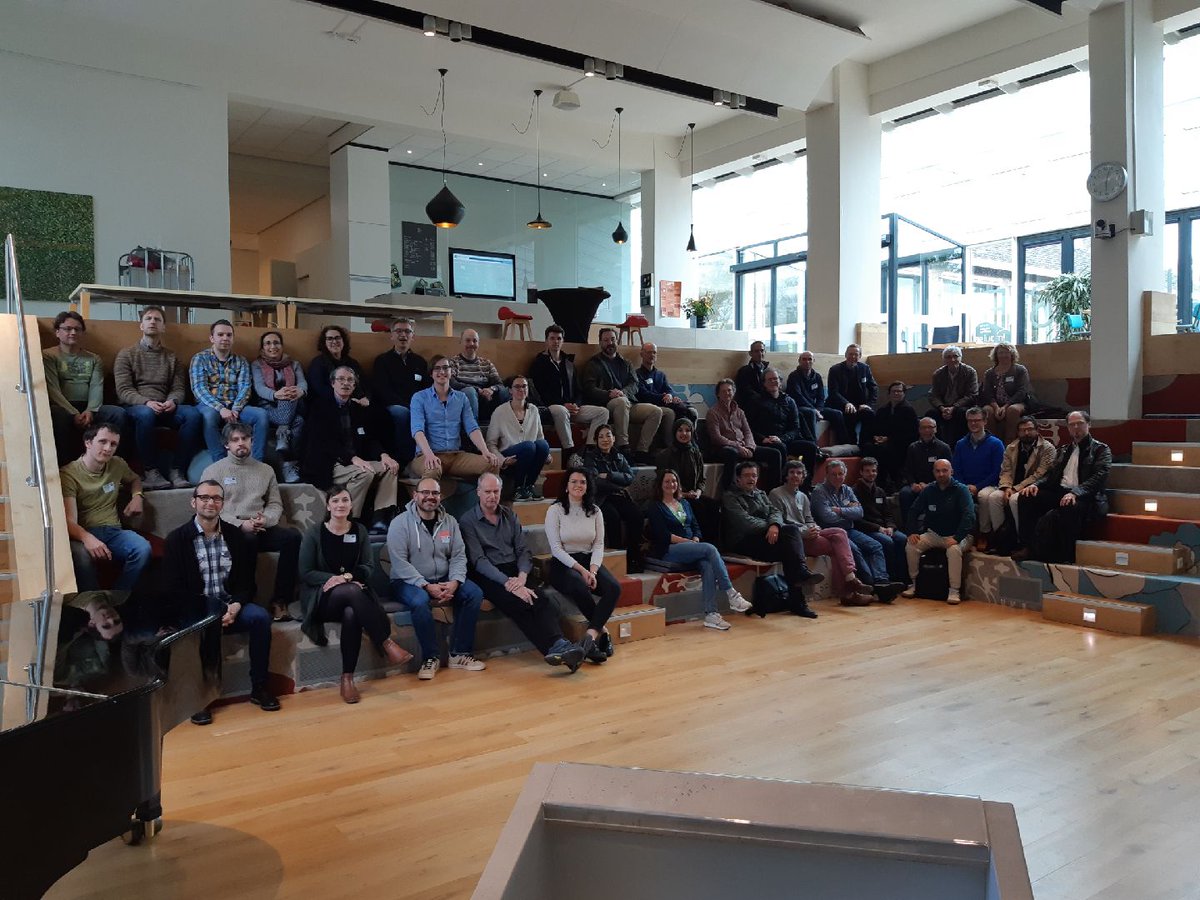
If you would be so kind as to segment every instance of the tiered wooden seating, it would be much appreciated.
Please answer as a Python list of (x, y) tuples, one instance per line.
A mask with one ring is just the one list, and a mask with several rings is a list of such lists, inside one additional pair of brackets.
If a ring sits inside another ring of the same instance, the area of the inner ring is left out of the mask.
[(1134, 442), (1132, 446), (1132, 461), (1134, 465), (1151, 466), (1169, 466), (1200, 467), (1200, 443), (1184, 442), (1164, 443), (1142, 442)]
[(1141, 544), (1100, 541), (1079, 541), (1076, 546), (1076, 566), (1097, 566), (1102, 568), (1163, 575), (1182, 574), (1190, 569), (1194, 563), (1193, 555), (1189, 549), (1180, 545), (1169, 547)]
[(1148, 604), (1092, 597), (1066, 592), (1052, 592), (1043, 597), (1043, 619), (1133, 635), (1148, 635), (1155, 633), (1156, 623), (1155, 607)]

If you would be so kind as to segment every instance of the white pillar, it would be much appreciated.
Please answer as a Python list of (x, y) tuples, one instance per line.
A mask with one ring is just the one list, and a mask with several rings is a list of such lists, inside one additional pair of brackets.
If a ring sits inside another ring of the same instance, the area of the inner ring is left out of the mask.
[[(681, 160), (686, 158), (688, 151), (686, 147), (680, 161), (663, 155), (660, 149), (656, 149), (656, 168), (641, 172), (641, 197), (642, 247), (641, 272), (653, 274), (652, 293), (655, 314), (654, 325), (686, 327), (691, 323), (681, 314), (679, 318), (664, 318), (659, 314), (658, 281), (683, 281), (682, 297), (694, 296), (695, 286), (688, 284), (689, 268), (686, 247), (689, 236), (691, 187), (685, 168), (681, 171)], [(703, 252), (702, 235), (696, 234), (698, 252)], [(639, 302), (635, 297), (632, 304), (636, 307)]]
[(832, 70), (833, 103), (810, 112), (807, 117), (808, 193), (807, 348), (822, 352), (839, 352), (854, 339), (857, 322), (880, 322), (880, 189), (881, 119), (869, 114), (867, 70), (863, 64), (844, 62)]
[[(1130, 0), (1092, 13), (1089, 19), (1089, 65), (1091, 92), (1091, 162), (1120, 162), (1129, 175), (1128, 188), (1114, 200), (1103, 203), (1092, 201), (1092, 219), (1115, 223), (1119, 232), (1114, 239), (1092, 240), (1091, 410), (1094, 417), (1106, 419), (1140, 418), (1142, 409), (1143, 291), (1163, 289), (1163, 236), (1165, 204), (1163, 148), (1163, 29), (1153, 18), (1153, 0)], [(1129, 233), (1130, 214), (1138, 209), (1153, 212), (1154, 234), (1150, 236)]]
[(330, 195), (332, 279), (336, 287), (336, 296), (329, 299), (361, 301), (389, 290), (391, 261), (390, 186), (386, 151), (346, 145), (331, 155), (330, 164)]

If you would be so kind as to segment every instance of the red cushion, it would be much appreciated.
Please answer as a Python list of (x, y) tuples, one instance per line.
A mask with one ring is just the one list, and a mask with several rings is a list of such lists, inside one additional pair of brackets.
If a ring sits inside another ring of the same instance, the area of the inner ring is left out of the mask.
[(637, 314), (629, 314), (620, 327), (627, 328), (632, 328), (649, 327), (648, 319), (645, 316)]
[(371, 331), (376, 333), (381, 332), (390, 332), (390, 324), (388, 320), (384, 319), (374, 319), (371, 324)]
[(498, 318), (501, 320), (510, 320), (531, 321), (533, 317), (531, 314), (521, 314), (516, 312), (505, 306), (501, 306), (498, 311)]

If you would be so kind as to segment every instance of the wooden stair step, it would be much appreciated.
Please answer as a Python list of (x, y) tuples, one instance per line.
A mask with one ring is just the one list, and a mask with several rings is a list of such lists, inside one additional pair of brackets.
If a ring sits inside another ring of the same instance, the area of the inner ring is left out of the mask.
[(1132, 442), (1132, 463), (1140, 465), (1200, 467), (1200, 442)]
[(11, 500), (9, 496), (5, 495), (0, 495), (0, 531), (11, 532), (12, 522)]
[(16, 575), (11, 573), (0, 573), (0, 604), (7, 604), (19, 599), (19, 593)]
[(1076, 565), (1100, 567), (1109, 569), (1167, 575), (1186, 573), (1194, 564), (1194, 558), (1190, 549), (1182, 545), (1171, 547), (1104, 541), (1081, 541), (1076, 544)]
[(1113, 490), (1109, 494), (1110, 512), (1129, 515), (1157, 515), (1169, 518), (1200, 520), (1200, 494), (1182, 493), (1166, 491)]
[(1143, 491), (1166, 491), (1174, 493), (1200, 494), (1200, 467), (1130, 464), (1119, 463), (1112, 466), (1108, 482), (1108, 488), (1114, 490)]
[(1184, 525), (1191, 524), (1191, 520), (1175, 519), (1154, 515), (1124, 515), (1111, 513), (1103, 519), (1093, 523), (1088, 530), (1088, 537), (1093, 540), (1139, 544), (1148, 544), (1156, 537), (1163, 534), (1177, 534)]
[(1042, 601), (1043, 619), (1114, 632), (1141, 636), (1154, 634), (1156, 630), (1156, 609), (1153, 605), (1114, 599), (1092, 597), (1074, 593), (1062, 591), (1045, 594)]
[(0, 534), (0, 573), (6, 573), (10, 572), (14, 564), (13, 539), (13, 535), (7, 531)]
[(513, 503), (512, 508), (519, 522), (524, 526), (537, 525), (544, 525), (547, 511), (554, 501), (547, 499), (542, 500), (522, 501)]
[[(603, 565), (614, 577), (621, 578), (627, 576), (627, 556), (625, 550), (606, 550), (604, 554)], [(549, 553), (534, 554), (534, 565), (544, 580), (548, 580), (549, 563), (552, 557)]]

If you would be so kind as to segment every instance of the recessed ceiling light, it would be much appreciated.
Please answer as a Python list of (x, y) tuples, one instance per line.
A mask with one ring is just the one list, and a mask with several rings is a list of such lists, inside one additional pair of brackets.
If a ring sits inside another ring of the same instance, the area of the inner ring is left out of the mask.
[(543, 173), (543, 177), (548, 177), (548, 173)]
[(413, 150), (409, 149), (405, 151), (407, 152), (406, 153), (411, 155), (413, 152)]
[(482, 162), (478, 162), (477, 165), (481, 167), (485, 164)]

